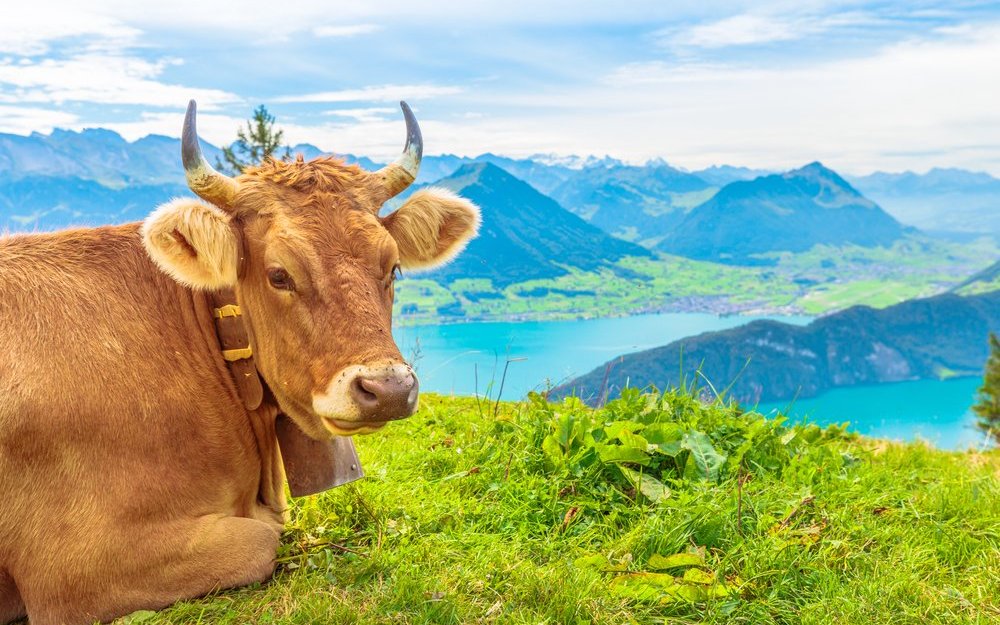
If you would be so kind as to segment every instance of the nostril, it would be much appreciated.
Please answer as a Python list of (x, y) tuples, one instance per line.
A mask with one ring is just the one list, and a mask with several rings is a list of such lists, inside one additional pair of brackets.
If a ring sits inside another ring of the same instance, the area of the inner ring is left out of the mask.
[(383, 375), (379, 371), (380, 375), (369, 377), (362, 374), (352, 379), (350, 388), (352, 397), (360, 412), (360, 416), (364, 419), (382, 421), (400, 419), (414, 413), (417, 403), (419, 386), (415, 375), (408, 373), (400, 375)]
[(352, 384), (352, 389), (356, 398), (361, 404), (375, 406), (378, 402), (378, 384), (374, 381), (361, 377), (357, 377)]

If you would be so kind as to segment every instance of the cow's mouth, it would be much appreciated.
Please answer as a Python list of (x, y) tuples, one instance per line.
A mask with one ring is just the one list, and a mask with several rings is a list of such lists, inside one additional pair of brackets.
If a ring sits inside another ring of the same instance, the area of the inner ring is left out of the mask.
[(387, 421), (348, 421), (324, 417), (324, 421), (327, 428), (336, 435), (346, 436), (351, 435), (372, 433), (380, 429), (386, 425)]

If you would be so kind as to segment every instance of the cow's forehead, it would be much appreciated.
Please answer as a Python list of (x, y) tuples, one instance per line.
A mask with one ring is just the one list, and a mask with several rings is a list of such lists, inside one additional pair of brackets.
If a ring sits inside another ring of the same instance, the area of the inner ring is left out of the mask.
[(320, 157), (307, 162), (300, 160), (288, 162), (269, 159), (257, 166), (248, 167), (237, 180), (241, 183), (254, 181), (273, 184), (279, 187), (286, 187), (302, 193), (323, 192), (336, 192), (370, 185), (371, 175), (356, 165), (348, 164), (334, 157)]
[(236, 211), (243, 213), (271, 214), (278, 213), (307, 217), (314, 208), (324, 205), (327, 209), (344, 210), (355, 208), (375, 212), (375, 196), (372, 175), (356, 166), (346, 164), (334, 158), (319, 158), (308, 162), (267, 161), (259, 166), (250, 167), (237, 178), (238, 188), (235, 204)]
[(381, 267), (390, 266), (398, 260), (398, 249), (394, 240), (373, 211), (357, 207), (353, 202), (338, 195), (325, 194), (295, 205), (287, 203), (256, 214), (252, 220), (263, 226), (253, 228), (251, 238), (259, 238), (266, 247), (278, 244), (278, 249), (293, 250), (297, 256), (312, 259), (318, 267), (326, 266), (335, 259), (352, 258), (366, 265), (372, 264)]

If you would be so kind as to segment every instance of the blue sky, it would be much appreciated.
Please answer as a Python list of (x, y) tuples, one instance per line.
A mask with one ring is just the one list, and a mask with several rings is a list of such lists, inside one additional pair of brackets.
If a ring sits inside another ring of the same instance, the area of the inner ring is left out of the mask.
[(267, 104), (292, 142), (309, 142), (327, 150), (383, 157), (397, 153), (404, 136), (396, 101), (408, 99), (421, 121), (428, 153), (531, 155), (535, 153), (612, 155), (635, 163), (656, 157), (689, 169), (722, 163), (780, 169), (818, 160), (847, 173), (953, 166), (1000, 173), (1000, 8), (997, 3), (801, 1), (793, 2), (660, 2), (478, 1), (260, 2), (92, 0), (85, 3), (38, 0), (5, 8), (0, 29), (0, 132), (26, 133), (63, 128), (108, 127), (133, 140), (150, 133), (177, 135), (187, 99), (199, 100), (201, 134), (214, 143), (228, 142), (256, 104)]

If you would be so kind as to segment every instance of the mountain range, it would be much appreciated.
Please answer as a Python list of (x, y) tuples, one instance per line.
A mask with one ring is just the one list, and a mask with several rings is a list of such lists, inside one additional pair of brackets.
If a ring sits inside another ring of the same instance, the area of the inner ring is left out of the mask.
[(1000, 290), (964, 297), (950, 294), (908, 301), (880, 310), (858, 306), (820, 318), (804, 326), (765, 320), (728, 330), (701, 334), (652, 349), (622, 356), (552, 391), (553, 398), (576, 394), (588, 402), (600, 401), (605, 393), (614, 398), (625, 386), (642, 388), (652, 385), (662, 388), (679, 385), (683, 380), (704, 387), (706, 379), (720, 392), (725, 388), (735, 399), (748, 404), (813, 396), (836, 387), (980, 374), (988, 354), (988, 333), (1000, 331)]
[[(739, 264), (759, 264), (763, 253), (804, 250), (818, 243), (885, 245), (901, 237), (906, 229), (886, 213), (903, 216), (902, 223), (918, 222), (935, 231), (952, 231), (982, 223), (981, 233), (995, 226), (1000, 234), (1000, 212), (989, 208), (1000, 205), (1000, 181), (986, 175), (956, 170), (933, 170), (927, 174), (877, 174), (852, 180), (860, 187), (885, 200), (887, 212), (839, 175), (817, 163), (781, 175), (725, 165), (688, 173), (657, 159), (639, 167), (608, 158), (563, 158), (544, 155), (516, 159), (487, 153), (475, 158), (446, 155), (424, 157), (418, 183), (424, 184), (447, 178), (463, 167), (479, 163), (492, 164), (552, 199), (558, 204), (608, 234), (655, 250), (692, 258)], [(90, 129), (79, 132), (61, 130), (26, 136), (0, 134), (0, 229), (33, 230), (137, 219), (154, 205), (185, 192), (177, 139), (154, 135), (130, 143), (110, 130)], [(315, 146), (301, 143), (291, 149), (309, 159), (325, 153)], [(382, 165), (367, 158), (343, 155), (371, 170)], [(202, 144), (210, 162), (220, 153), (213, 145)], [(966, 226), (952, 224), (957, 215), (968, 215)]]
[(696, 175), (681, 171), (661, 162), (640, 167), (623, 165), (589, 168), (576, 172), (551, 191), (551, 196), (564, 207), (604, 230), (620, 238), (641, 242), (651, 247), (666, 238), (686, 212), (712, 196), (718, 189)]
[(643, 247), (615, 238), (564, 209), (530, 185), (489, 162), (463, 165), (451, 175), (436, 182), (435, 186), (445, 187), (476, 203), (482, 212), (482, 224), (479, 234), (453, 262), (429, 274), (433, 278), (446, 282), (459, 278), (488, 278), (498, 287), (534, 279), (551, 278), (567, 274), (570, 267), (585, 270), (607, 267), (621, 272), (611, 264), (626, 256), (649, 257), (652, 253)]
[(859, 193), (840, 176), (817, 161), (801, 168), (782, 174), (774, 174), (728, 184), (710, 199), (686, 213), (672, 229), (669, 236), (658, 247), (670, 253), (691, 258), (738, 264), (753, 263), (756, 255), (778, 251), (801, 252), (819, 244), (836, 245), (852, 244), (867, 247), (890, 245), (904, 234), (904, 227), (873, 202)]
[(954, 169), (935, 168), (922, 175), (911, 172), (897, 173), (877, 172), (867, 176), (849, 178), (854, 186), (867, 196), (877, 202), (900, 221), (928, 231), (978, 234), (989, 233), (1000, 234), (1000, 180), (985, 173)]
[[(135, 184), (184, 184), (183, 171), (180, 166), (180, 140), (159, 135), (151, 135), (130, 143), (115, 132), (103, 129), (88, 129), (78, 132), (56, 129), (49, 135), (34, 133), (28, 136), (0, 134), (0, 180), (5, 182), (26, 177), (75, 178), (94, 181), (114, 189)], [(209, 144), (202, 143), (203, 152), (212, 163), (221, 151)]]

